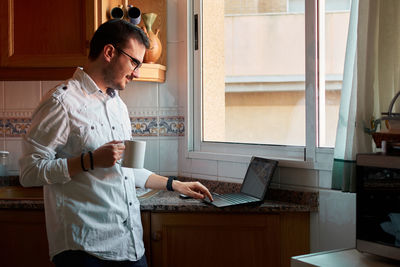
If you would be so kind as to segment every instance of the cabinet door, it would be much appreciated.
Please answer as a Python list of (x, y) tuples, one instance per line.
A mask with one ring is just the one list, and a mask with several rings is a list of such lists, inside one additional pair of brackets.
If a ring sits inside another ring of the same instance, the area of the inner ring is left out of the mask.
[(14, 210), (0, 210), (0, 265), (4, 266), (23, 267), (27, 266), (34, 267), (39, 267), (54, 266), (50, 261), (46, 232), (44, 211)]
[(256, 214), (187, 214), (153, 213), (151, 217), (152, 241), (151, 245), (152, 253), (152, 266), (196, 267), (205, 266), (231, 266), (280, 266), (280, 239), (279, 214), (260, 215)]
[(1, 46), (0, 59), (0, 67), (68, 67), (79, 66), (83, 64), (87, 57), (89, 40), (95, 29), (95, 0), (71, 0), (67, 1), (59, 0), (42, 0), (38, 1), (30, 0), (25, 1), (7, 0), (0, 0), (0, 42)]

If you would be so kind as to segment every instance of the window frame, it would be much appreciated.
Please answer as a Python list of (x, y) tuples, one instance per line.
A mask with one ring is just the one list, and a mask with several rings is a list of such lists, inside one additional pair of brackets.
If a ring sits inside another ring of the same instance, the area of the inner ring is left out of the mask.
[[(187, 28), (188, 39), (187, 48), (188, 70), (188, 100), (185, 156), (192, 159), (202, 159), (249, 163), (250, 157), (255, 155), (280, 160), (280, 166), (311, 169), (328, 170), (332, 170), (333, 148), (318, 147), (318, 97), (319, 83), (321, 82), (318, 71), (319, 67), (318, 26), (321, 7), (318, 0), (305, 0), (305, 84), (306, 146), (274, 145), (229, 143), (217, 142), (206, 142), (202, 141), (202, 48), (202, 36), (201, 32), (202, 28), (202, 0), (190, 0), (187, 6), (188, 15)], [(194, 50), (195, 34), (195, 14), (198, 18), (197, 26), (198, 28), (198, 49)]]

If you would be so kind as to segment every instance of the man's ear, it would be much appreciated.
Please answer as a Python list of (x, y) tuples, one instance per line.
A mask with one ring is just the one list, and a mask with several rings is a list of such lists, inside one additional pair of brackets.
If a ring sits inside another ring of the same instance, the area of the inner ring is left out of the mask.
[(103, 55), (104, 59), (108, 62), (110, 62), (115, 55), (116, 51), (116, 49), (110, 44), (108, 44), (103, 47)]

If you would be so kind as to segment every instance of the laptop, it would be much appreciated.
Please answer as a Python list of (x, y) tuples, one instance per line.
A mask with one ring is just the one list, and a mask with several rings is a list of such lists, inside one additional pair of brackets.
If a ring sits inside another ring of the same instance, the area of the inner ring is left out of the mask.
[(252, 203), (254, 204), (263, 202), (266, 192), (271, 181), (275, 170), (278, 164), (278, 161), (262, 158), (256, 157), (252, 157), (239, 193), (219, 194), (213, 192), (212, 194), (214, 201), (212, 202), (207, 198), (203, 200), (208, 203), (217, 207), (224, 207), (245, 204)]

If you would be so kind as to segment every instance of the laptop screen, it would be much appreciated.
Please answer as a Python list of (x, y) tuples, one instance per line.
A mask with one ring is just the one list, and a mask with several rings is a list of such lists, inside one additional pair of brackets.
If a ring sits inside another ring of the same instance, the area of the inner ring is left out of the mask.
[(269, 185), (278, 162), (273, 160), (266, 159), (262, 158), (254, 157), (250, 163), (243, 183), (241, 188), (241, 192), (246, 194), (260, 199), (264, 198), (267, 188)]

